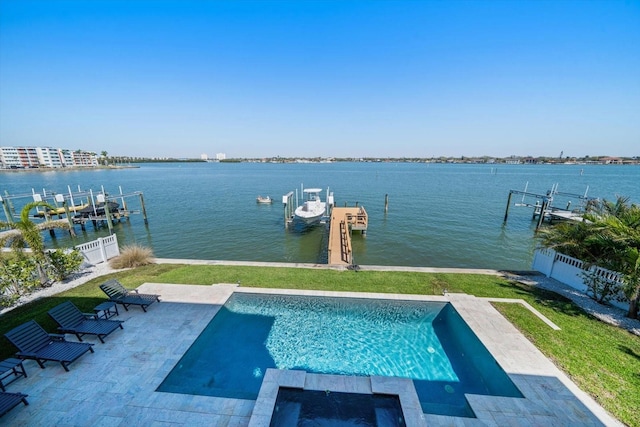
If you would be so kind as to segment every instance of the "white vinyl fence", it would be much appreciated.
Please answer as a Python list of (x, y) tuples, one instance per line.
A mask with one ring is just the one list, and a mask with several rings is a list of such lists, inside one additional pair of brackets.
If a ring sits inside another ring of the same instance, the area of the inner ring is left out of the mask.
[(86, 261), (91, 264), (97, 264), (102, 262), (106, 262), (110, 259), (119, 255), (120, 253), (116, 234), (109, 235), (110, 236), (75, 246), (82, 254)]
[[(587, 286), (582, 275), (584, 271), (584, 262), (578, 259), (562, 254), (550, 249), (539, 249), (535, 251), (532, 266), (533, 269), (542, 273), (549, 277), (583, 292), (587, 292)], [(604, 277), (612, 281), (620, 283), (622, 275), (599, 267), (593, 266), (589, 270), (594, 272), (599, 276)], [(628, 302), (617, 301), (614, 299), (608, 303), (617, 307), (628, 310), (629, 306)]]

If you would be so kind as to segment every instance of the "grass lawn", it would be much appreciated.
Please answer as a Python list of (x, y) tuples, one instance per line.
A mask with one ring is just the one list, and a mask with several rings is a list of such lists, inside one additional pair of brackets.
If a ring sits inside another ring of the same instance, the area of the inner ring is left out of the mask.
[[(97, 286), (110, 278), (118, 278), (126, 287), (134, 288), (146, 282), (195, 284), (208, 285), (215, 283), (239, 283), (244, 287), (258, 287), (393, 293), (440, 295), (445, 288), (448, 292), (462, 292), (481, 297), (521, 298), (528, 302), (563, 329), (554, 331), (519, 304), (493, 304), (544, 353), (572, 378), (581, 388), (592, 395), (600, 404), (621, 421), (630, 426), (640, 426), (637, 410), (640, 406), (640, 338), (620, 329), (604, 324), (589, 316), (571, 302), (556, 294), (494, 276), (480, 275), (400, 272), (342, 271), (292, 268), (225, 266), (204, 266), (159, 264), (151, 265), (98, 278), (78, 287), (52, 297), (44, 298), (13, 310), (0, 317), (0, 335), (29, 319), (35, 319), (47, 330), (55, 333), (55, 326), (46, 313), (51, 307), (70, 299), (83, 311), (91, 312), (93, 307), (104, 300), (105, 296)], [(1, 338), (0, 358), (9, 357), (16, 351), (6, 339)]]

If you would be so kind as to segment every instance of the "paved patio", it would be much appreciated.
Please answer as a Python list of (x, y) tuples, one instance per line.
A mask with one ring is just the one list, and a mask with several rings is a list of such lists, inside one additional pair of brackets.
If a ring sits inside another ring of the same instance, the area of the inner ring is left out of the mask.
[[(107, 337), (105, 345), (89, 336), (85, 341), (95, 343), (95, 353), (85, 355), (70, 365), (70, 372), (65, 372), (59, 364), (48, 362), (45, 369), (40, 369), (34, 361), (24, 362), (29, 378), (16, 380), (6, 390), (28, 393), (29, 406), (20, 405), (0, 419), (0, 424), (16, 426), (125, 426), (134, 425), (165, 426), (174, 425), (199, 426), (268, 426), (267, 418), (258, 414), (251, 419), (253, 410), (262, 413), (268, 402), (155, 392), (158, 386), (233, 291), (255, 292), (259, 290), (227, 284), (207, 286), (158, 284), (146, 283), (139, 288), (141, 292), (161, 294), (162, 303), (152, 304), (147, 313), (134, 306), (127, 312), (121, 309), (119, 319), (125, 320), (124, 327)], [(477, 419), (460, 418), (421, 414), (407, 419), (408, 425), (495, 426), (574, 426), (622, 425), (611, 417), (592, 399), (580, 390), (492, 307), (488, 300), (460, 294), (448, 294), (443, 297), (413, 297), (420, 300), (449, 300), (515, 383), (526, 398), (512, 398), (466, 395)], [(363, 295), (354, 293), (311, 292), (320, 295)], [(408, 299), (408, 296), (381, 294), (380, 298)], [(310, 387), (321, 381), (315, 376), (307, 375)], [(262, 290), (266, 292), (284, 292), (280, 290)], [(386, 383), (375, 387), (393, 387)]]

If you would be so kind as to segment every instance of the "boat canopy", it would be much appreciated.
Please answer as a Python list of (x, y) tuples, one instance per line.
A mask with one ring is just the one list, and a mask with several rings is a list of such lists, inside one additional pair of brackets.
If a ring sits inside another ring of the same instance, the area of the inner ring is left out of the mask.
[(322, 189), (316, 188), (308, 188), (303, 190), (305, 194), (306, 193), (319, 193), (323, 191)]

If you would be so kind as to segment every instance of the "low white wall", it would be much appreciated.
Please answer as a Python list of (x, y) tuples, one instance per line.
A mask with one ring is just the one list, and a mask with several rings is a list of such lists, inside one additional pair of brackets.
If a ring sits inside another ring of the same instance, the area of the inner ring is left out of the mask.
[[(584, 262), (578, 259), (562, 254), (550, 249), (539, 249), (535, 251), (532, 266), (533, 269), (542, 273), (549, 277), (574, 288), (582, 292), (586, 292), (588, 288), (582, 276), (584, 269)], [(613, 281), (621, 282), (622, 275), (599, 267), (593, 266), (589, 269), (595, 271), (597, 275), (601, 276)], [(609, 303), (614, 306), (627, 310), (630, 303), (612, 300)]]
[(102, 262), (106, 262), (110, 259), (119, 255), (120, 253), (116, 234), (113, 234), (107, 237), (102, 238), (75, 246), (82, 254), (87, 262), (91, 264), (97, 264)]

